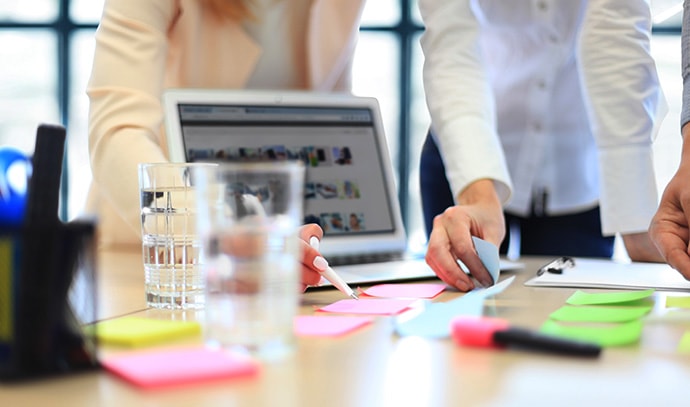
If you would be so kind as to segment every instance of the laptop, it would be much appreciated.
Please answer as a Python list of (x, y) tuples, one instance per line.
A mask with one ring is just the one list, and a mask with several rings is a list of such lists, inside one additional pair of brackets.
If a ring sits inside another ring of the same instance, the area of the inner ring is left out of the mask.
[(350, 284), (395, 281), (435, 277), (434, 273), (420, 257), (412, 258), (407, 252), (407, 239), (401, 216), (393, 170), (377, 99), (344, 94), (285, 91), (170, 89), (164, 93), (166, 136), (170, 159), (174, 162), (219, 161), (235, 161), (259, 159), (280, 160), (303, 160), (306, 166), (304, 222), (320, 224), (324, 231), (320, 251), (343, 279)]

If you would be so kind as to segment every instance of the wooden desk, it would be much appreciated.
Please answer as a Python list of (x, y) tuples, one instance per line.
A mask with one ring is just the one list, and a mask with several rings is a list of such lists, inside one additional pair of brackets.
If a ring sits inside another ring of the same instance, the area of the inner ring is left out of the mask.
[[(373, 325), (341, 338), (299, 339), (297, 352), (291, 360), (262, 367), (260, 377), (210, 384), (192, 385), (164, 391), (142, 391), (102, 371), (15, 385), (0, 384), (0, 405), (5, 406), (64, 405), (69, 406), (352, 406), (526, 406), (554, 406), (585, 405), (589, 406), (690, 405), (690, 356), (677, 353), (676, 347), (682, 334), (690, 328), (690, 322), (646, 323), (640, 344), (632, 347), (606, 349), (598, 360), (585, 360), (523, 352), (456, 347), (451, 340), (428, 340), (412, 337), (400, 338), (395, 335), (390, 318), (380, 317)], [(105, 318), (132, 313), (158, 318), (195, 318), (194, 313), (146, 310), (143, 295), (143, 275), (139, 250), (100, 253), (100, 315)], [(562, 306), (573, 289), (531, 288), (522, 285), (547, 258), (521, 259), (526, 264), (526, 270), (504, 274), (517, 276), (516, 281), (495, 299), (486, 301), (486, 313), (509, 319), (513, 324), (537, 328), (545, 321), (549, 313)], [(329, 289), (305, 293), (301, 313), (310, 314), (314, 305), (325, 305), (342, 298), (339, 292)], [(446, 291), (436, 300), (445, 301), (461, 294)], [(663, 306), (664, 293), (656, 293), (658, 309)]]

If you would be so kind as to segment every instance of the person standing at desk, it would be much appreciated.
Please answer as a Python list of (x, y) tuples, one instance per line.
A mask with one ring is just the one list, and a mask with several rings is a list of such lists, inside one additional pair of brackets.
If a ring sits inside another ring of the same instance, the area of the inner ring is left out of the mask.
[[(137, 163), (167, 161), (163, 130), (162, 92), (167, 88), (309, 89), (317, 91), (351, 91), (351, 66), (364, 0), (106, 0), (97, 33), (92, 73), (87, 90), (90, 101), (89, 126), (89, 148), (93, 177), (87, 205), (99, 213), (100, 241), (107, 245), (140, 244)], [(312, 236), (323, 237), (319, 225), (306, 225), (301, 232), (304, 242), (305, 264), (319, 254), (305, 242)], [(305, 267), (303, 271), (303, 284), (317, 284), (321, 276)]]
[(690, 140), (690, 87), (690, 1), (684, 0), (683, 7), (682, 32), (681, 37), (683, 93), (681, 116), (681, 131), (683, 142), (680, 165), (664, 191), (659, 207), (650, 226), (650, 233), (653, 240), (668, 263), (682, 274), (685, 278), (690, 280)]
[(426, 260), (441, 279), (463, 291), (475, 286), (455, 262), (460, 258), (482, 285), (493, 283), (472, 247), (471, 235), (500, 245), (509, 227), (511, 236), (520, 235), (521, 254), (612, 257), (614, 234), (621, 233), (630, 258), (641, 261), (662, 261), (646, 230), (658, 203), (652, 156), (652, 139), (666, 108), (649, 47), (651, 20), (648, 0), (588, 0), (570, 1), (546, 0), (456, 0), (420, 0), (420, 10), (426, 29), (421, 41), (425, 57), (424, 84), (432, 125), (421, 154), (420, 173), (423, 206), (429, 240)]

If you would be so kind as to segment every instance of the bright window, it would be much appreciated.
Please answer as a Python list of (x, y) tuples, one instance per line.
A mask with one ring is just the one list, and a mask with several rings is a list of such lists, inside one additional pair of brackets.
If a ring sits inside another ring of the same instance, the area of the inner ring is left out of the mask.
[[(91, 176), (88, 155), (87, 117), (88, 109), (85, 87), (89, 77), (94, 44), (93, 37), (103, 5), (103, 0), (23, 0), (0, 3), (0, 61), (6, 61), (0, 65), (0, 144), (16, 146), (29, 153), (33, 150), (36, 126), (42, 122), (63, 123), (68, 129), (67, 163), (63, 185), (62, 219), (69, 219), (77, 215), (83, 206)], [(423, 29), (415, 0), (368, 0), (363, 14), (360, 39), (356, 52), (353, 76), (355, 94), (376, 97), (380, 103), (400, 193), (401, 203), (412, 250), (421, 249), (425, 243), (418, 180), (418, 166), (420, 149), (429, 124), (421, 77), (423, 57), (419, 44), (419, 37)], [(669, 115), (655, 144), (659, 185), (663, 188), (678, 164), (680, 139), (678, 125), (680, 106), (680, 50), (679, 41), (681, 0), (658, 0), (652, 2), (657, 34), (653, 40), (652, 51), (657, 61), (669, 105)]]

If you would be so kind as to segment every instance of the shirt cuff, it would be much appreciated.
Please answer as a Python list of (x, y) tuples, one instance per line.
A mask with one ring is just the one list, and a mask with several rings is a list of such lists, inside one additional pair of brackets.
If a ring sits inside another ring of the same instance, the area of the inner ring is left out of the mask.
[(471, 183), (481, 179), (492, 179), (500, 201), (504, 204), (508, 202), (512, 194), (512, 182), (508, 170), (503, 150), (497, 134), (484, 120), (473, 118), (461, 118), (452, 121), (441, 127), (432, 129), (432, 134), (435, 138), (445, 166), (446, 173), (454, 199)]
[(600, 200), (602, 223), (602, 231), (605, 236), (609, 236), (619, 233), (624, 234), (646, 232), (658, 206), (658, 194), (655, 177), (652, 148), (648, 145), (628, 145), (600, 150), (599, 161), (602, 171), (602, 182)]

